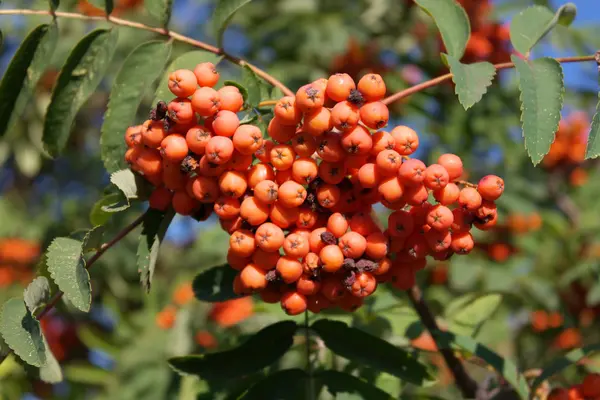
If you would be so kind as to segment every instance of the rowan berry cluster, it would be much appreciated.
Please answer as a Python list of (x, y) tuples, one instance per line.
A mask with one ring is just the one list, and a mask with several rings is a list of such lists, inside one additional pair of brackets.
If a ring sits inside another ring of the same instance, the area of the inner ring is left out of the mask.
[[(212, 211), (217, 215), (223, 228), (231, 235), (227, 259), (231, 267), (239, 271), (234, 283), (234, 291), (239, 294), (259, 292), (264, 302), (279, 302), (288, 314), (299, 314), (307, 309), (315, 313), (332, 306), (354, 311), (383, 282), (390, 282), (399, 289), (407, 289), (414, 285), (416, 271), (425, 267), (427, 254), (438, 260), (446, 260), (454, 254), (468, 254), (473, 247), (472, 226), (486, 231), (497, 223), (496, 199), (503, 193), (504, 183), (498, 176), (487, 175), (476, 185), (458, 180), (463, 174), (463, 163), (457, 155), (444, 154), (431, 166), (410, 156), (419, 147), (418, 133), (406, 126), (397, 126), (389, 132), (381, 130), (388, 124), (389, 111), (382, 101), (387, 88), (379, 74), (367, 74), (356, 83), (348, 74), (336, 74), (301, 87), (294, 96), (285, 96), (277, 102), (265, 138), (259, 127), (249, 124), (241, 125), (236, 113), (242, 109), (244, 101), (238, 89), (230, 85), (215, 91), (219, 75), (211, 63), (197, 65), (194, 71), (178, 70), (170, 76), (169, 87), (177, 98), (168, 103), (159, 103), (143, 126), (129, 128), (125, 140), (130, 147), (125, 157), (132, 167), (157, 186), (150, 198), (150, 207), (164, 210), (171, 205), (180, 214), (206, 218)], [(392, 210), (387, 229), (381, 228), (373, 214), (373, 206), (379, 203)]]
[(556, 388), (551, 391), (546, 400), (600, 400), (600, 374), (594, 373), (586, 376), (581, 384), (574, 385), (569, 388)]

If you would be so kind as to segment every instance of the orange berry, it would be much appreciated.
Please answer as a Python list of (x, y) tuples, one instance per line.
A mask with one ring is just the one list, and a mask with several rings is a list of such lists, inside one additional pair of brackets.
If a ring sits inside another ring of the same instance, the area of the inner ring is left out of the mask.
[(292, 180), (292, 173), (291, 169), (286, 169), (288, 170), (280, 170), (276, 171), (275, 176), (275, 180), (278, 185), (280, 185), (284, 183), (285, 182)]
[(286, 207), (291, 208), (298, 207), (303, 204), (307, 196), (307, 191), (303, 186), (296, 182), (291, 180), (285, 182), (279, 186), (278, 195), (278, 203)]
[(264, 289), (267, 285), (266, 275), (266, 271), (262, 269), (251, 263), (245, 267), (241, 270), (240, 274), (240, 278), (243, 285), (247, 288), (254, 291)]
[(295, 98), (297, 107), (304, 113), (310, 113), (319, 109), (323, 107), (325, 98), (325, 93), (324, 88), (317, 85), (309, 84), (300, 87), (296, 93), (296, 97)]
[(298, 214), (298, 218), (296, 224), (299, 228), (308, 229), (314, 227), (317, 223), (319, 216), (319, 214), (308, 207), (301, 207)]
[(409, 155), (415, 152), (419, 145), (419, 141), (417, 133), (412, 129), (406, 126), (396, 126), (390, 133), (394, 139), (395, 145), (395, 150), (401, 155)]
[(267, 252), (278, 252), (282, 246), (285, 240), (285, 236), (282, 229), (273, 223), (267, 222), (260, 225), (256, 231), (255, 238), (257, 244), (259, 248)]
[(239, 118), (234, 112), (226, 110), (220, 110), (214, 117), (212, 124), (212, 128), (214, 132), (217, 136), (221, 136), (232, 137), (239, 126)]
[(596, 373), (592, 373), (585, 377), (582, 384), (582, 392), (583, 396), (591, 398), (600, 397), (600, 374)]
[(327, 232), (327, 229), (323, 227), (315, 229), (311, 232), (309, 240), (310, 250), (311, 252), (315, 253), (319, 253), (324, 246), (326, 245), (324, 241), (322, 239), (322, 234)]
[(344, 255), (341, 249), (336, 245), (325, 245), (319, 252), (319, 256), (323, 264), (323, 270), (332, 273), (338, 271), (342, 266), (344, 259)]
[(268, 164), (264, 163), (258, 163), (251, 167), (247, 175), (248, 186), (253, 189), (261, 182), (264, 180), (269, 180), (273, 181), (275, 178), (275, 174), (272, 167)]
[(170, 329), (174, 326), (176, 318), (176, 309), (172, 306), (168, 306), (158, 313), (156, 317), (156, 325), (161, 329), (166, 330)]
[(203, 127), (204, 126), (197, 125), (188, 130), (186, 134), (186, 140), (189, 150), (198, 155), (204, 155), (206, 145), (213, 135), (210, 131)]
[(214, 64), (210, 62), (205, 62), (199, 64), (195, 67), (193, 72), (196, 78), (198, 85), (202, 87), (208, 87), (212, 88), (217, 84), (220, 75), (216, 68)]
[(261, 298), (262, 301), (268, 304), (272, 304), (279, 303), (282, 295), (281, 291), (278, 288), (270, 286), (267, 286), (267, 288), (262, 290), (259, 294)]
[(287, 143), (293, 138), (296, 133), (296, 126), (292, 125), (288, 125), (282, 124), (278, 117), (274, 117), (269, 123), (267, 129), (267, 133), (271, 138), (279, 143)]
[(305, 132), (300, 132), (291, 139), (292, 143), (292, 147), (295, 153), (300, 157), (311, 157), (315, 152), (317, 148), (317, 144), (315, 138), (311, 135)]
[(504, 190), (504, 183), (503, 179), (497, 176), (493, 175), (487, 175), (482, 178), (479, 182), (477, 186), (477, 190), (483, 199), (493, 201), (499, 198), (502, 194)]
[(247, 188), (247, 183), (245, 175), (241, 172), (237, 171), (225, 171), (219, 178), (219, 188), (221, 192), (224, 196), (238, 198), (242, 197), (245, 193)]
[(137, 157), (137, 166), (142, 173), (146, 175), (156, 175), (162, 173), (163, 164), (163, 160), (158, 150), (147, 148), (143, 148)]
[(338, 184), (342, 182), (345, 176), (345, 168), (343, 163), (333, 163), (322, 161), (318, 167), (318, 175), (325, 183), (334, 184)]
[(270, 270), (276, 267), (277, 262), (281, 256), (278, 251), (268, 252), (259, 247), (252, 256), (252, 262), (262, 269)]
[(571, 400), (568, 390), (563, 388), (554, 388), (549, 394), (547, 398), (547, 400)]
[(191, 282), (185, 282), (177, 287), (173, 295), (173, 301), (176, 305), (180, 306), (184, 306), (190, 302), (194, 299), (194, 293)]
[(323, 107), (304, 116), (303, 131), (315, 137), (323, 135), (326, 132), (331, 130), (333, 126), (333, 120), (332, 122), (331, 112), (327, 108)]
[(288, 256), (280, 257), (276, 265), (276, 270), (279, 276), (285, 283), (290, 284), (295, 282), (299, 279), (303, 272), (303, 268), (301, 263), (294, 257)]
[(240, 203), (239, 199), (230, 197), (221, 197), (215, 201), (213, 208), (218, 217), (222, 219), (233, 219), (239, 216), (240, 210)]
[(360, 116), (361, 121), (368, 127), (372, 129), (380, 129), (386, 126), (388, 122), (389, 118), (389, 111), (387, 106), (381, 102), (375, 101), (364, 104), (359, 110)]
[(445, 168), (448, 173), (450, 181), (453, 181), (460, 178), (463, 173), (463, 164), (461, 159), (459, 156), (452, 154), (448, 153), (446, 154), (442, 154), (438, 159), (438, 164)]
[(334, 213), (329, 216), (327, 223), (327, 231), (331, 232), (336, 238), (340, 238), (342, 236), (347, 232), (349, 225), (348, 221), (344, 215), (340, 213)]
[(354, 128), (358, 125), (360, 118), (359, 108), (355, 105), (348, 101), (343, 101), (338, 103), (332, 108), (331, 113), (331, 120), (333, 127), (341, 131), (347, 131)]
[(339, 134), (332, 132), (328, 132), (318, 139), (317, 146), (317, 153), (320, 158), (325, 161), (330, 162), (337, 162), (342, 161), (345, 157), (345, 151), (341, 144), (341, 137)]
[(452, 183), (448, 183), (444, 188), (437, 190), (433, 192), (434, 197), (440, 204), (445, 205), (449, 205), (454, 203), (458, 200), (460, 192), (459, 188), (456, 184)]
[(570, 349), (575, 348), (581, 346), (582, 340), (581, 334), (577, 328), (572, 327), (564, 330), (557, 336), (555, 340), (555, 344), (558, 348), (563, 349)]
[(247, 257), (243, 257), (236, 254), (230, 249), (228, 249), (227, 255), (226, 259), (229, 266), (238, 271), (240, 271), (251, 261), (255, 262), (254, 259), (254, 254), (252, 260), (251, 259)]
[(214, 178), (206, 177), (198, 175), (194, 178), (188, 182), (187, 188), (188, 190), (188, 194), (191, 195), (199, 201), (203, 203), (212, 203), (216, 201), (219, 196), (219, 186)]
[(263, 146), (263, 138), (261, 130), (257, 127), (253, 125), (240, 125), (236, 130), (233, 136), (233, 144), (236, 150), (245, 155), (250, 155), (254, 153)]
[(320, 289), (320, 282), (316, 280), (312, 279), (312, 277), (308, 275), (303, 275), (296, 281), (296, 288), (297, 292), (301, 294), (306, 296), (310, 296), (314, 295), (318, 293)]
[(309, 245), (309, 241), (303, 236), (299, 234), (291, 233), (286, 238), (283, 243), (283, 249), (286, 255), (293, 258), (301, 258), (307, 255), (310, 250)]
[(191, 197), (184, 191), (176, 191), (172, 198), (172, 205), (175, 212), (181, 215), (190, 215), (199, 207), (199, 202), (195, 199)]
[(281, 296), (281, 306), (284, 311), (289, 315), (296, 315), (300, 314), (306, 310), (308, 305), (307, 300), (305, 296), (297, 292), (287, 292)]
[(234, 86), (225, 86), (217, 91), (220, 101), (220, 110), (225, 110), (230, 111), (236, 113), (240, 111), (243, 107), (244, 101), (243, 97), (238, 88)]
[(414, 223), (413, 216), (407, 211), (402, 210), (398, 210), (389, 215), (388, 220), (388, 231), (391, 236), (398, 237), (407, 237), (413, 233), (414, 227)]
[(282, 228), (287, 228), (295, 224), (297, 220), (299, 212), (299, 208), (295, 207), (290, 208), (283, 205), (279, 202), (275, 202), (272, 207), (269, 216), (270, 219), (273, 223)]
[(371, 273), (367, 272), (360, 272), (355, 275), (355, 280), (352, 285), (347, 288), (354, 296), (359, 297), (366, 297), (372, 294), (375, 290), (377, 286), (377, 282), (375, 278)]
[(366, 237), (366, 247), (365, 252), (366, 256), (373, 260), (380, 260), (384, 258), (388, 253), (388, 240), (385, 235), (381, 232), (373, 232)]
[(240, 216), (252, 226), (257, 226), (265, 222), (269, 217), (270, 209), (269, 205), (263, 203), (257, 200), (254, 196), (249, 196), (244, 199), (241, 204), (240, 209)]
[(247, 230), (238, 230), (233, 232), (230, 238), (229, 246), (231, 253), (241, 257), (250, 257), (254, 252), (256, 248), (256, 244), (255, 235), (251, 231)]
[(420, 160), (416, 159), (410, 159), (405, 161), (400, 167), (398, 171), (398, 175), (402, 182), (407, 185), (412, 186), (420, 185), (424, 181), (425, 177), (425, 172), (427, 168), (424, 163)]
[(254, 196), (261, 202), (265, 204), (272, 204), (277, 200), (278, 196), (278, 191), (279, 187), (276, 183), (270, 180), (263, 180), (257, 184), (254, 188)]
[(377, 155), (376, 160), (376, 165), (379, 172), (384, 176), (391, 176), (396, 175), (402, 164), (402, 160), (400, 155), (396, 151), (392, 150), (383, 150)]
[(379, 229), (372, 217), (370, 212), (355, 212), (352, 216), (349, 222), (349, 226), (352, 231), (357, 233), (365, 237)]
[(352, 78), (348, 74), (344, 73), (338, 73), (330, 76), (327, 82), (326, 91), (328, 97), (334, 101), (339, 102), (346, 100), (351, 95), (352, 90), (356, 89), (356, 85)]
[(392, 285), (396, 288), (400, 290), (408, 290), (416, 284), (416, 271), (411, 268), (404, 266), (400, 265), (396, 260), (393, 264), (391, 280)]
[(393, 203), (401, 200), (404, 193), (404, 188), (400, 180), (395, 176), (391, 176), (393, 177), (388, 177), (381, 180), (377, 187), (379, 194), (381, 194), (385, 200)]
[(199, 346), (207, 349), (211, 349), (217, 347), (218, 343), (216, 339), (212, 334), (207, 331), (199, 331), (194, 335), (194, 340)]
[(330, 184), (324, 183), (319, 185), (316, 191), (317, 200), (320, 205), (325, 208), (332, 208), (339, 203), (341, 196), (341, 192), (338, 186)]
[(143, 125), (138, 125), (127, 128), (125, 135), (125, 141), (128, 147), (134, 147), (142, 145), (142, 135)]
[(346, 293), (343, 285), (341, 281), (338, 277), (330, 276), (322, 280), (321, 285), (320, 293), (329, 301), (333, 303), (338, 301), (343, 298)]
[(190, 100), (186, 98), (177, 98), (168, 103), (168, 115), (170, 119), (178, 124), (186, 124), (194, 122), (195, 117)]
[(369, 102), (377, 101), (383, 99), (386, 93), (386, 86), (381, 76), (377, 74), (370, 73), (363, 76), (359, 81), (357, 87), (358, 90), (362, 95), (365, 100)]
[(184, 136), (177, 134), (171, 134), (164, 139), (161, 143), (161, 149), (160, 151), (163, 158), (169, 161), (174, 162), (180, 162), (187, 156), (189, 151), (186, 139)]
[(169, 89), (175, 96), (180, 97), (188, 97), (193, 95), (197, 87), (197, 83), (196, 78), (193, 72), (189, 70), (185, 69), (180, 69), (173, 72), (169, 75), (168, 85)]
[(435, 252), (441, 252), (449, 248), (450, 248), (452, 237), (448, 230), (440, 231), (433, 229), (431, 229), (424, 234), (424, 237), (431, 250)]
[(458, 203), (464, 210), (474, 211), (480, 207), (482, 203), (482, 198), (477, 189), (470, 187), (466, 187), (460, 190), (458, 201)]
[(436, 205), (429, 210), (427, 214), (426, 219), (427, 224), (438, 231), (445, 231), (449, 229), (454, 221), (454, 217), (452, 211), (447, 207), (443, 205)]
[(345, 257), (355, 259), (360, 258), (364, 253), (367, 247), (367, 241), (364, 236), (356, 232), (348, 232), (339, 238), (339, 242), (338, 245), (342, 252)]
[(373, 143), (372, 138), (368, 130), (362, 126), (356, 126), (342, 134), (341, 140), (341, 144), (344, 150), (348, 153), (352, 155), (368, 155), (372, 149)]
[(311, 158), (307, 157), (302, 157), (295, 160), (292, 165), (292, 178), (297, 182), (301, 184), (308, 184), (314, 180), (318, 174), (318, 167), (316, 161)]
[(170, 190), (164, 187), (158, 187), (152, 192), (149, 198), (149, 207), (155, 209), (162, 211), (166, 211), (171, 204), (172, 199), (173, 195)]
[(292, 168), (295, 158), (295, 154), (293, 150), (292, 146), (285, 144), (278, 144), (273, 147), (270, 152), (270, 161), (273, 166), (276, 170), (283, 171)]
[(424, 171), (424, 178), (423, 182), (426, 187), (433, 190), (438, 190), (444, 188), (449, 182), (449, 175), (445, 168), (438, 164), (432, 164)]
[(300, 109), (296, 106), (296, 100), (294, 96), (284, 96), (277, 102), (274, 108), (274, 114), (279, 120), (282, 124), (287, 125), (291, 125), (295, 126), (301, 121), (302, 117), (302, 113)]
[(167, 135), (164, 129), (163, 123), (159, 121), (154, 121), (148, 120), (144, 122), (142, 129), (142, 143), (151, 148), (155, 148), (159, 147), (162, 141)]
[(393, 137), (390, 133), (383, 131), (378, 131), (373, 134), (372, 138), (373, 142), (373, 146), (371, 150), (371, 154), (377, 156), (381, 151), (386, 150), (395, 150), (395, 141)]
[(221, 165), (227, 163), (231, 158), (233, 154), (234, 149), (234, 145), (231, 139), (221, 136), (213, 136), (208, 142), (205, 147), (205, 155), (208, 161), (212, 163)]
[(197, 90), (194, 93), (191, 100), (191, 104), (194, 111), (203, 117), (210, 117), (216, 114), (220, 109), (220, 100), (218, 92), (210, 87), (202, 87)]
[(377, 276), (381, 276), (388, 273), (390, 270), (392, 266), (392, 262), (389, 258), (385, 257), (378, 261), (378, 265), (377, 269), (372, 273)]
[(377, 167), (375, 163), (366, 163), (359, 169), (358, 174), (358, 178), (360, 185), (364, 188), (376, 188), (383, 177), (381, 173)]
[(468, 232), (453, 232), (452, 235), (451, 247), (454, 252), (460, 254), (467, 254), (473, 249), (474, 245), (474, 241), (472, 235)]

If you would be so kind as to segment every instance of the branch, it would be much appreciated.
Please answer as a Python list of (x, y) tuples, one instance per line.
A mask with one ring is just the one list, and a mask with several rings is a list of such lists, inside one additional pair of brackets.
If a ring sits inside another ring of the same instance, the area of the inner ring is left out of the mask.
[(0, 15), (46, 15), (70, 19), (75, 19), (91, 21), (106, 21), (115, 25), (153, 32), (160, 35), (169, 37), (180, 42), (186, 43), (214, 54), (221, 55), (230, 62), (242, 66), (248, 66), (258, 76), (273, 86), (277, 87), (286, 95), (291, 96), (295, 94), (281, 82), (271, 75), (246, 61), (231, 55), (227, 53), (222, 49), (163, 28), (153, 27), (141, 23), (110, 16), (89, 16), (77, 13), (42, 10), (14, 9), (8, 9), (6, 10), (0, 10)]
[[(125, 237), (138, 226), (141, 224), (146, 214), (144, 213), (118, 233), (113, 239), (101, 245), (100, 249), (92, 256), (87, 260), (85, 267), (86, 269), (90, 269), (95, 262), (109, 249)], [(57, 304), (64, 294), (62, 291), (58, 291), (40, 313), (35, 317), (40, 320)]]
[[(464, 398), (471, 399), (475, 398), (478, 388), (477, 384), (467, 373), (462, 364), (456, 357), (451, 349), (438, 348), (454, 377), (456, 384), (461, 391)], [(439, 328), (432, 313), (424, 299), (421, 291), (419, 287), (416, 285), (407, 291), (408, 296), (422, 322), (435, 340), (435, 333)]]
[[(421, 83), (398, 92), (382, 100), (385, 105), (390, 104), (400, 100), (418, 92), (422, 91), (428, 88), (436, 86), (444, 82), (452, 79), (453, 75), (451, 72), (447, 74), (443, 75)], [(560, 63), (568, 63), (592, 61), (596, 61), (596, 55), (587, 56), (567, 57), (556, 58), (554, 59)], [(496, 70), (510, 69), (515, 67), (514, 63), (510, 62), (502, 63), (493, 65)]]

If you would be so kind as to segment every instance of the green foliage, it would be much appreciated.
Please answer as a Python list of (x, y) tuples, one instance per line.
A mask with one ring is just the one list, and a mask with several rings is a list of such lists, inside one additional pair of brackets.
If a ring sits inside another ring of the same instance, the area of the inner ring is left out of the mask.
[(479, 329), (481, 325), (489, 319), (499, 307), (502, 301), (502, 296), (499, 294), (491, 294), (479, 296), (475, 294), (467, 294), (452, 301), (445, 310), (444, 315), (449, 322), (451, 331), (461, 335), (470, 336)]
[(333, 370), (321, 371), (317, 373), (317, 380), (326, 387), (328, 392), (335, 396), (335, 398), (347, 398), (383, 400), (391, 400), (393, 397), (384, 391), (352, 375)]
[(553, 141), (560, 119), (563, 102), (564, 88), (562, 67), (556, 60), (549, 58), (542, 58), (530, 61), (523, 60), (513, 54), (511, 58), (515, 65), (519, 78), (519, 85), (521, 92), (521, 119), (523, 127), (523, 135), (525, 139), (525, 146), (534, 165), (538, 164), (548, 152)]
[(99, 29), (90, 33), (79, 42), (69, 56), (62, 69), (53, 92), (50, 104), (48, 108), (44, 126), (43, 142), (46, 150), (52, 156), (58, 156), (67, 143), (74, 119), (79, 109), (96, 89), (103, 77), (108, 67), (116, 46), (118, 35), (116, 30), (105, 30)]
[(172, 7), (173, 0), (145, 0), (144, 3), (145, 8), (149, 15), (161, 25), (161, 26), (166, 28), (170, 22)]
[(237, 399), (240, 400), (260, 400), (274, 398), (281, 400), (302, 400), (307, 398), (308, 380), (311, 379), (305, 371), (301, 369), (286, 369), (272, 373), (252, 386)]
[(217, 41), (218, 48), (223, 48), (223, 35), (228, 25), (236, 12), (245, 5), (249, 3), (252, 0), (218, 0), (213, 14), (211, 20), (213, 34)]
[(37, 309), (42, 306), (46, 303), (50, 296), (50, 285), (47, 277), (39, 276), (32, 281), (24, 291), (24, 301), (31, 314), (35, 314)]
[(55, 11), (57, 10), (60, 4), (60, 1), (58, 0), (48, 0), (49, 5), (50, 9), (50, 10)]
[(144, 216), (142, 224), (142, 231), (139, 239), (139, 243), (137, 253), (137, 265), (140, 276), (140, 282), (146, 291), (150, 291), (151, 285), (158, 256), (158, 252), (167, 230), (175, 214), (172, 209), (165, 213), (154, 209), (149, 209)]
[(442, 52), (442, 57), (449, 66), (453, 76), (453, 81), (455, 84), (455, 90), (460, 102), (466, 110), (481, 100), (487, 89), (491, 85), (496, 72), (494, 66), (487, 62), (480, 62), (472, 64), (463, 64), (457, 59)]
[(281, 321), (264, 328), (254, 334), (242, 345), (234, 349), (222, 352), (171, 358), (168, 362), (178, 373), (198, 375), (203, 379), (212, 380), (223, 380), (234, 379), (260, 370), (274, 363), (288, 351), (293, 343), (293, 338), (297, 328), (296, 323), (289, 321)]
[(251, 68), (246, 65), (243, 68), (243, 74), (242, 79), (246, 88), (247, 92), (247, 96), (246, 103), (248, 108), (252, 109), (257, 108), (260, 102), (266, 97), (265, 95), (266, 87), (263, 81), (260, 79), (258, 77)]
[(144, 95), (162, 73), (172, 47), (171, 42), (151, 41), (140, 45), (127, 57), (113, 83), (110, 97), (102, 127), (101, 145), (102, 157), (106, 170), (110, 173), (123, 169), (127, 167), (124, 157), (126, 149), (124, 138), (124, 133), (128, 127), (134, 124), (137, 110), (141, 103)]
[(448, 54), (458, 60), (463, 56), (469, 38), (471, 29), (468, 17), (464, 9), (454, 0), (415, 0), (415, 3), (428, 13), (434, 20), (440, 32)]
[(310, 327), (317, 332), (327, 347), (337, 354), (362, 365), (367, 365), (395, 376), (408, 382), (418, 385), (423, 385), (430, 377), (426, 367), (408, 353), (377, 337), (355, 328), (350, 327), (343, 322), (323, 319), (315, 322)]
[(46, 358), (46, 362), (40, 367), (39, 374), (41, 380), (47, 383), (57, 383), (63, 381), (63, 375), (62, 370), (56, 358), (52, 352), (45, 337), (43, 337), (43, 342), (45, 350)]
[(94, 204), (90, 212), (90, 221), (93, 226), (102, 226), (109, 220), (112, 214), (123, 211), (130, 207), (129, 201), (121, 191), (117, 193), (111, 193), (104, 196)]
[(5, 342), (14, 352), (19, 357), (27, 363), (33, 366), (40, 367), (46, 363), (47, 357), (45, 349), (43, 335), (38, 321), (30, 313), (22, 299), (17, 298), (13, 298), (4, 303), (0, 317), (0, 332)]
[(202, 272), (195, 277), (192, 284), (195, 296), (199, 300), (209, 302), (219, 302), (241, 297), (233, 292), (233, 282), (236, 275), (236, 271), (228, 265), (223, 265), (214, 267)]
[(26, 37), (9, 64), (0, 83), (0, 137), (4, 136), (8, 129), (14, 129), (14, 124), (22, 115), (30, 100), (36, 85), (47, 67), (55, 48), (58, 36), (58, 29), (55, 23), (38, 26)]
[[(135, 174), (129, 169), (123, 169), (125, 170), (120, 170), (111, 174), (110, 179), (111, 183), (115, 185), (123, 194), (128, 202), (133, 199), (140, 200), (145, 200), (149, 195), (149, 186), (148, 182), (144, 180), (144, 178), (139, 175)], [(116, 211), (121, 211), (118, 207)]]
[[(586, 151), (586, 159), (596, 158), (596, 157), (600, 156), (600, 105), (600, 99), (599, 100), (596, 109), (593, 119), (589, 134)], [(599, 80), (599, 86), (600, 84), (600, 70), (599, 72), (598, 78)], [(600, 98), (600, 92), (599, 93), (599, 98)]]
[(47, 266), (53, 280), (64, 293), (66, 297), (75, 307), (84, 312), (88, 312), (90, 308), (92, 299), (90, 278), (83, 256), (83, 242), (70, 238), (60, 237), (53, 240), (47, 251)]

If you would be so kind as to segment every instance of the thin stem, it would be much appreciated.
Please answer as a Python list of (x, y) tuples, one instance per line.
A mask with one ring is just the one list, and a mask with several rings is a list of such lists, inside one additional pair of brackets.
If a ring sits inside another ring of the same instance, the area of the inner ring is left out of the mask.
[(305, 312), (304, 324), (305, 338), (306, 360), (306, 368), (308, 375), (309, 386), (308, 384), (307, 400), (315, 400), (315, 389), (313, 373), (313, 367), (310, 359), (311, 355), (310, 342), (310, 335), (309, 326), (308, 309)]
[[(447, 365), (454, 377), (456, 384), (462, 393), (463, 397), (469, 399), (475, 398), (478, 387), (476, 382), (468, 375), (463, 365), (455, 355), (451, 349), (444, 349), (438, 346), (439, 350), (443, 357)], [(419, 287), (416, 285), (407, 291), (409, 298), (424, 325), (435, 340), (435, 332), (440, 330), (431, 311), (424, 299), (421, 291)]]
[(227, 53), (222, 49), (186, 36), (173, 31), (162, 28), (149, 26), (141, 23), (110, 16), (89, 16), (77, 13), (56, 11), (55, 13), (45, 10), (11, 9), (0, 10), (0, 15), (50, 15), (54, 17), (92, 21), (107, 21), (112, 24), (156, 33), (193, 46), (218, 55), (222, 55), (228, 61), (241, 66), (248, 66), (257, 75), (270, 84), (280, 89), (286, 95), (293, 95), (293, 92), (281, 82), (271, 75), (250, 63)]
[[(90, 257), (86, 263), (85, 268), (90, 269), (95, 262), (109, 249), (125, 237), (138, 226), (142, 223), (145, 213), (144, 213), (118, 233), (113, 239), (101, 245), (98, 251), (94, 255)], [(64, 294), (62, 291), (58, 291), (50, 301), (36, 317), (39, 321), (57, 304)]]
[[(393, 103), (416, 93), (435, 86), (452, 79), (453, 75), (452, 73), (448, 73), (408, 88), (394, 94), (384, 99), (383, 103), (387, 105)], [(556, 58), (554, 59), (560, 63), (568, 63), (592, 61), (596, 60), (596, 55), (591, 55), (587, 56), (565, 57)], [(494, 67), (497, 70), (510, 69), (515, 67), (515, 63), (510, 62), (495, 64)]]

